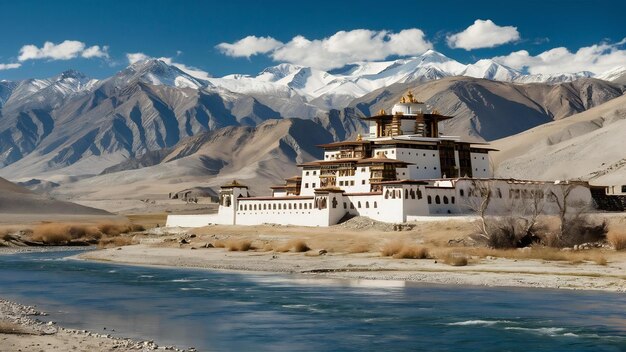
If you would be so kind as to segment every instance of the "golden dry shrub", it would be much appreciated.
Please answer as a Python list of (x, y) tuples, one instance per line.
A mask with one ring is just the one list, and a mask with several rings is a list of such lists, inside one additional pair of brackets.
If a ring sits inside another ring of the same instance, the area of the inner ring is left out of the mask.
[(252, 249), (252, 243), (250, 240), (242, 239), (232, 239), (225, 242), (225, 248), (230, 251), (247, 251), (251, 249)]
[(63, 244), (73, 240), (82, 239), (87, 240), (100, 238), (100, 233), (96, 227), (80, 224), (58, 223), (49, 222), (37, 225), (33, 227), (33, 231), (29, 238), (33, 241), (49, 244)]
[(386, 241), (388, 242), (384, 243), (381, 249), (381, 256), (391, 256), (395, 255), (401, 251), (405, 246), (405, 241), (397, 239), (396, 240)]
[(610, 230), (607, 236), (607, 239), (611, 244), (614, 248), (614, 249), (619, 251), (624, 250), (626, 249), (626, 231), (624, 230)]
[(430, 257), (428, 249), (420, 246), (407, 244), (397, 253), (393, 255), (393, 258), (398, 259), (429, 259)]
[(310, 250), (311, 248), (302, 240), (298, 240), (293, 242), (292, 247), (293, 248), (295, 252), (306, 252)]
[(460, 253), (450, 252), (445, 255), (443, 259), (443, 263), (453, 266), (464, 266), (468, 265), (469, 261), (467, 256), (464, 254)]

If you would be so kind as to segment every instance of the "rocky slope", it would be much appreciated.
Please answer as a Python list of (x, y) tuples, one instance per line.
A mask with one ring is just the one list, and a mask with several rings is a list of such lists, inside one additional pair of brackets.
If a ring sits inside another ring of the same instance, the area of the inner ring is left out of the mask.
[(255, 127), (247, 126), (233, 126), (210, 132), (205, 132), (186, 139), (166, 151), (141, 160), (128, 160), (106, 170), (100, 175), (71, 183), (66, 183), (55, 189), (55, 193), (70, 197), (78, 197), (84, 199), (100, 199), (123, 198), (129, 195), (151, 198), (197, 186), (219, 189), (220, 185), (236, 179), (250, 186), (252, 192), (256, 194), (268, 194), (270, 185), (280, 184), (284, 183), (284, 178), (298, 174), (297, 164), (319, 158), (323, 155), (316, 145), (332, 141), (334, 136), (318, 123), (310, 120), (295, 119), (267, 120)]
[(626, 184), (626, 95), (581, 113), (537, 127), (522, 133), (496, 141), (492, 145), (501, 151), (494, 154), (494, 161), (497, 166), (496, 176), (549, 180), (578, 179), (589, 180), (592, 184), (605, 185), (619, 185)]
[(60, 214), (83, 215), (112, 215), (109, 213), (99, 209), (91, 208), (68, 202), (56, 200), (39, 194), (34, 193), (22, 187), (16, 185), (0, 177), (0, 214), (32, 214), (45, 215)]

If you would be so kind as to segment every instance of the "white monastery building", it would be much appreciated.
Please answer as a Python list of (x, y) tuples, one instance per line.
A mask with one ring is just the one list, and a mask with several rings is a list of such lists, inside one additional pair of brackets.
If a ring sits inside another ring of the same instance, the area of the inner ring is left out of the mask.
[(365, 216), (380, 221), (398, 223), (420, 219), (425, 216), (472, 213), (476, 211), (476, 206), (489, 197), (488, 208), (491, 213), (503, 212), (524, 200), (541, 199), (543, 212), (554, 213), (558, 211), (558, 195), (568, 194), (568, 199), (587, 204), (593, 201), (587, 184), (531, 181), (492, 178), (489, 155), (490, 149), (487, 144), (462, 141), (458, 137), (442, 135), (438, 122), (452, 117), (442, 115), (414, 99), (411, 92), (394, 106), (390, 114), (382, 110), (375, 116), (363, 118), (369, 123), (369, 133), (354, 140), (319, 145), (325, 150), (323, 159), (301, 164), (302, 175), (288, 178), (284, 185), (271, 187), (272, 196), (254, 197), (250, 195), (246, 186), (235, 181), (220, 188), (218, 214), (196, 215), (168, 215), (167, 226), (197, 227), (218, 224), (254, 225), (266, 223), (311, 226), (327, 226), (336, 224), (346, 216)]

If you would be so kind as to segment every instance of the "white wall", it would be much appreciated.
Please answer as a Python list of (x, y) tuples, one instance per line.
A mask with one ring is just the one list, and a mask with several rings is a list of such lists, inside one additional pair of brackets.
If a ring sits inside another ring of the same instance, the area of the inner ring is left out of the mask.
[[(313, 196), (315, 188), (320, 187), (320, 168), (304, 168), (302, 172), (302, 180), (300, 192), (300, 195), (305, 196)], [(315, 186), (312, 185), (315, 184)]]
[(382, 149), (375, 149), (374, 156), (376, 151), (386, 152), (386, 156), (389, 158), (400, 160), (413, 164), (414, 165), (408, 165), (407, 168), (397, 168), (397, 177), (400, 179), (431, 179), (441, 177), (441, 172), (439, 154), (438, 150), (417, 149), (407, 148), (386, 148)]
[(490, 163), (488, 154), (484, 153), (470, 153), (471, 164), (472, 170), (472, 177), (477, 178), (486, 178), (491, 177)]
[(221, 224), (221, 220), (218, 214), (204, 214), (200, 215), (168, 215), (166, 223), (166, 227), (200, 227), (207, 226), (210, 224)]

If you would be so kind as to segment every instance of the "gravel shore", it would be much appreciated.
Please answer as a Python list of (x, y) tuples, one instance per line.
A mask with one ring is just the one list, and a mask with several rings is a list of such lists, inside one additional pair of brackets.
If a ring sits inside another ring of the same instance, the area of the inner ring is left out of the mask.
[[(54, 322), (46, 319), (47, 313), (39, 311), (35, 306), (28, 306), (5, 300), (0, 299), (0, 350), (21, 352), (34, 351), (83, 351), (87, 352), (96, 351), (151, 351), (155, 350), (186, 351), (172, 346), (159, 346), (153, 341), (148, 340), (142, 341), (91, 332), (86, 330), (79, 330), (66, 328), (59, 326)], [(189, 352), (195, 350), (189, 348)]]

